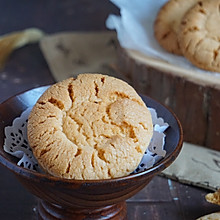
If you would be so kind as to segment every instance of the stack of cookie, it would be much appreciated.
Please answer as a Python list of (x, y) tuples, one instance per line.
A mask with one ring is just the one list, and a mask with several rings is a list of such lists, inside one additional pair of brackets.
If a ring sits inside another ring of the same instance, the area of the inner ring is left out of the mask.
[(161, 8), (156, 18), (154, 28), (155, 32), (155, 36), (160, 45), (166, 50), (177, 55), (183, 55), (194, 65), (202, 69), (210, 71), (220, 72), (220, 29), (217, 27), (220, 23), (220, 0), (170, 0)]
[[(220, 15), (219, 10), (220, 0), (170, 0), (162, 7), (153, 19), (155, 30), (155, 35), (158, 41), (163, 48), (170, 52), (171, 57), (176, 58), (172, 64), (160, 59), (153, 58), (136, 50), (118, 47), (117, 52), (117, 68), (129, 79), (133, 86), (139, 93), (147, 95), (155, 99), (169, 107), (175, 112), (180, 120), (184, 130), (184, 140), (191, 143), (209, 147), (213, 149), (219, 150), (220, 136), (220, 117), (217, 117), (220, 111), (220, 104), (219, 100), (220, 94), (220, 74), (215, 72), (220, 72), (220, 30), (217, 25), (220, 24)], [(202, 70), (197, 72), (195, 68), (188, 68), (187, 62), (185, 67), (178, 65), (178, 60), (185, 60), (184, 56)], [(204, 69), (208, 71), (202, 71)]]

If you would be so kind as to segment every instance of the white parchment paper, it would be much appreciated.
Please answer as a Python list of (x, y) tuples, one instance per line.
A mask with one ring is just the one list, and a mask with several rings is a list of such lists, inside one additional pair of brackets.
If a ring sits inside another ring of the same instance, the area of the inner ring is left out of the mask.
[(120, 9), (120, 16), (111, 15), (107, 18), (106, 23), (107, 28), (112, 30), (116, 30), (118, 39), (122, 47), (129, 49), (133, 49), (151, 57), (160, 59), (169, 63), (173, 65), (173, 66), (185, 68), (189, 70), (214, 75), (220, 77), (220, 73), (215, 73), (202, 70), (192, 65), (187, 59), (182, 56), (178, 56), (165, 51), (157, 42), (154, 36), (154, 27), (153, 29), (155, 19), (159, 10), (168, 0), (109, 0), (113, 3)]

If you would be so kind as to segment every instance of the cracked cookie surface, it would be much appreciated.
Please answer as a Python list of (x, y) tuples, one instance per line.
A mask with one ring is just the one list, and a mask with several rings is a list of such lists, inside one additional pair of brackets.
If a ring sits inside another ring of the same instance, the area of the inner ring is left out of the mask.
[(80, 74), (76, 79), (72, 78), (63, 81), (53, 85), (42, 95), (33, 108), (30, 114), (28, 122), (28, 139), (33, 152), (41, 167), (47, 172), (54, 176), (71, 179), (106, 179), (119, 177), (127, 175), (134, 171), (140, 162), (144, 153), (148, 146), (152, 136), (153, 130), (151, 115), (145, 104), (133, 88), (125, 82), (109, 76), (98, 74)]
[(186, 12), (199, 1), (202, 1), (200, 0), (170, 0), (161, 8), (156, 18), (154, 25), (154, 31), (155, 37), (160, 45), (167, 51), (178, 55), (182, 55), (182, 52), (178, 41), (178, 37), (179, 27), (182, 19)]
[(205, 1), (200, 1), (191, 9), (187, 12), (183, 19), (181, 23), (179, 35), (179, 40), (181, 47), (184, 56), (196, 66), (203, 69), (211, 71), (220, 71), (220, 29), (218, 28), (220, 23), (220, 0), (203, 0)]

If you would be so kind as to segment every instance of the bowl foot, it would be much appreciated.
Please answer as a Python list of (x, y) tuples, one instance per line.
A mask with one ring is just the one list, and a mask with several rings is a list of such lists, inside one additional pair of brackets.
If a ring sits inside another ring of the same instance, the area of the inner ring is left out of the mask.
[(89, 219), (95, 220), (99, 219), (112, 220), (125, 220), (127, 219), (126, 202), (121, 202), (121, 203), (103, 207), (95, 208), (81, 208), (83, 209), (73, 207), (69, 208), (65, 207), (62, 207), (58, 205), (52, 204), (48, 202), (41, 200), (39, 200), (38, 205), (38, 219), (41, 220), (56, 220), (61, 219), (70, 220), (72, 219), (76, 220)]

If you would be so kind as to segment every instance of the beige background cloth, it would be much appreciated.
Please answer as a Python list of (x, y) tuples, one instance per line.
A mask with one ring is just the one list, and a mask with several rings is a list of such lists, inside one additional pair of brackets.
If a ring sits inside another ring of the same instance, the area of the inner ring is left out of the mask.
[[(117, 44), (117, 37), (115, 33), (110, 31), (104, 32), (75, 32), (61, 33), (45, 36), (40, 42), (40, 47), (52, 73), (56, 81), (60, 81), (69, 77), (75, 76), (80, 73), (87, 72), (91, 73), (96, 72), (107, 74), (117, 77), (129, 82), (126, 78), (115, 69), (116, 55), (115, 45)], [(213, 190), (220, 188), (220, 152), (187, 143), (184, 143), (181, 153), (172, 165), (162, 172), (162, 175), (179, 181), (185, 183)]]
[(114, 70), (115, 66), (114, 66), (116, 59), (116, 51), (117, 37), (115, 32), (111, 31), (105, 31), (101, 32), (74, 32), (60, 33), (52, 35), (45, 36), (40, 42), (40, 46), (43, 53), (46, 59), (50, 69), (56, 81), (60, 81), (67, 78), (72, 77), (70, 76), (76, 77), (80, 73), (102, 73), (122, 78), (127, 81), (124, 76), (118, 73)]
[(179, 155), (172, 165), (163, 171), (162, 174), (172, 179), (175, 179), (181, 182), (209, 189), (214, 191), (220, 188), (220, 152), (199, 146), (184, 142), (183, 147)]

